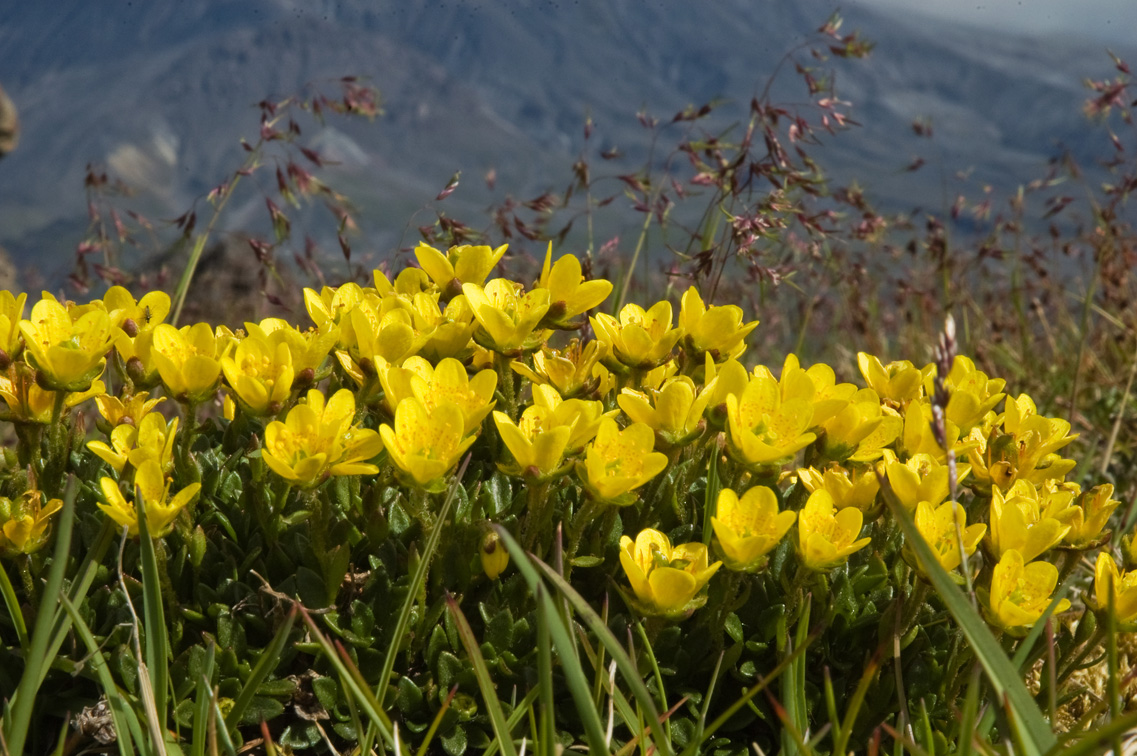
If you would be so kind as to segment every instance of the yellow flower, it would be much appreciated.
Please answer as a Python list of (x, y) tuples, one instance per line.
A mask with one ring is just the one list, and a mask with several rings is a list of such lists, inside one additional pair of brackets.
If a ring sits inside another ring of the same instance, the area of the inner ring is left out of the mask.
[(537, 348), (543, 341), (542, 332), (533, 332), (550, 308), (549, 290), (540, 288), (524, 293), (521, 286), (505, 279), (499, 278), (490, 281), (484, 288), (474, 283), (463, 284), (462, 291), (481, 329), (475, 332), (475, 339), (485, 347), (504, 354), (511, 354)]
[(704, 393), (698, 394), (694, 383), (688, 376), (679, 376), (668, 379), (659, 390), (651, 391), (651, 401), (647, 394), (631, 389), (624, 389), (617, 399), (618, 404), (632, 421), (643, 423), (650, 426), (666, 447), (677, 447), (691, 442), (703, 432), (703, 414), (711, 395)]
[[(358, 383), (364, 383), (359, 373), (370, 374), (380, 360), (397, 364), (418, 352), (426, 341), (426, 337), (415, 331), (412, 314), (403, 306), (397, 298), (393, 296), (385, 300), (365, 299), (359, 302), (341, 322), (341, 342), (348, 347), (348, 351), (336, 353), (341, 363)], [(345, 359), (346, 354), (360, 366), (353, 369)]]
[(120, 424), (113, 429), (110, 435), (110, 444), (100, 441), (92, 441), (87, 444), (88, 448), (121, 475), (128, 461), (136, 469), (147, 460), (156, 460), (164, 472), (169, 473), (173, 465), (173, 444), (178, 424), (177, 416), (168, 422), (160, 414), (153, 413), (146, 416), (137, 427), (129, 424)]
[(484, 573), (492, 580), (496, 580), (509, 564), (509, 554), (497, 533), (491, 530), (483, 537), (479, 551), (480, 558)]
[(257, 417), (272, 416), (280, 412), (284, 404), (290, 398), (294, 374), (291, 349), (282, 341), (272, 345), (266, 337), (250, 334), (237, 345), (232, 355), (223, 356), (219, 362), (227, 382), (247, 413)]
[(21, 332), (20, 323), (23, 317), (27, 297), (27, 293), (21, 293), (17, 296), (7, 290), (0, 290), (0, 350), (10, 360), (15, 359), (23, 349), (20, 343)]
[[(931, 401), (926, 398), (917, 398), (909, 402), (904, 409), (904, 426), (901, 438), (901, 444), (908, 455), (927, 454), (939, 460), (946, 460), (946, 450), (940, 446), (932, 430), (933, 411)], [(957, 443), (960, 436), (959, 427), (949, 419), (945, 419), (945, 426), (947, 446), (955, 449), (958, 457), (964, 451)]]
[(141, 422), (158, 404), (165, 401), (165, 396), (151, 399), (148, 392), (142, 391), (129, 396), (124, 399), (105, 395), (96, 396), (95, 401), (97, 408), (103, 419), (112, 427), (122, 424), (132, 425), (137, 427)]
[(481, 286), (508, 249), (506, 244), (495, 249), (482, 245), (461, 245), (451, 247), (445, 255), (426, 244), (420, 243), (413, 251), (420, 265), (447, 299), (461, 293), (461, 284), (470, 283)]
[(767, 561), (766, 555), (777, 545), (795, 521), (796, 513), (792, 511), (778, 511), (778, 499), (774, 491), (764, 486), (755, 486), (746, 491), (741, 500), (732, 489), (726, 488), (720, 491), (717, 501), (716, 514), (711, 521), (722, 554), (729, 569), (737, 571), (754, 571), (762, 569)]
[[(901, 462), (893, 456), (886, 458), (885, 471), (891, 488), (897, 499), (910, 513), (920, 501), (924, 501), (934, 506), (946, 499), (950, 492), (949, 467), (930, 454), (915, 454), (905, 462)], [(966, 464), (957, 464), (957, 483), (967, 477), (971, 468)]]
[(434, 364), (447, 357), (466, 361), (473, 352), (474, 344), (472, 337), (477, 327), (473, 312), (463, 294), (449, 300), (444, 310), (440, 309), (436, 295), (419, 294), (412, 297), (410, 310), (416, 331), (425, 339), (418, 353)]
[(319, 292), (309, 288), (304, 288), (304, 299), (307, 312), (319, 331), (323, 333), (329, 332), (344, 321), (346, 316), (365, 296), (363, 288), (355, 283), (347, 283), (337, 288), (325, 287)]
[[(981, 422), (986, 414), (994, 408), (1006, 395), (1002, 392), (1006, 380), (1001, 379), (991, 379), (981, 371), (977, 370), (972, 360), (962, 355), (957, 355), (944, 383), (949, 393), (949, 398), (945, 411), (946, 418), (958, 427), (965, 436), (970, 429)], [(926, 390), (929, 395), (934, 392), (933, 386), (935, 373), (934, 369), (928, 373), (925, 383)]]
[(552, 386), (539, 385), (532, 388), (534, 405), (543, 408), (548, 414), (542, 422), (544, 427), (564, 425), (572, 428), (566, 451), (566, 455), (573, 455), (581, 451), (597, 434), (602, 420), (607, 417), (614, 418), (619, 414), (619, 410), (604, 411), (602, 402), (595, 400), (573, 399), (564, 400)]
[[(786, 357), (778, 383), (782, 400), (802, 399), (812, 404), (812, 427), (818, 428), (848, 406), (857, 397), (858, 388), (852, 383), (837, 383), (835, 371), (828, 365), (819, 362), (807, 369), (802, 369), (797, 356), (791, 353)], [(760, 365), (755, 367), (753, 372), (755, 376), (773, 377), (769, 368)]]
[[(922, 500), (916, 506), (914, 520), (920, 534), (936, 556), (938, 562), (943, 569), (950, 572), (961, 564), (956, 525), (958, 523), (965, 554), (969, 556), (974, 553), (986, 531), (986, 526), (982, 524), (966, 525), (966, 513), (962, 505), (948, 501), (936, 506)], [(906, 545), (904, 549), (904, 558), (921, 572), (926, 574), (924, 568), (910, 547)]]
[(552, 422), (552, 411), (540, 406), (530, 406), (524, 411), (519, 422), (515, 424), (504, 412), (494, 412), (494, 419), (502, 440), (514, 458), (514, 464), (509, 465), (499, 462), (498, 466), (507, 474), (532, 478), (538, 481), (544, 481), (563, 474), (570, 469), (570, 464), (561, 464), (574, 426)]
[(1075, 461), (1063, 459), (1054, 452), (1072, 442), (1078, 435), (1069, 435), (1070, 425), (1066, 420), (1046, 418), (1037, 414), (1033, 400), (1024, 394), (1017, 398), (1007, 399), (1005, 412), (994, 421), (973, 427), (968, 437), (973, 446), (967, 454), (974, 467), (977, 481), (984, 488), (997, 486), (1006, 492), (1017, 480), (1023, 479), (1040, 486), (1048, 480), (1062, 479), (1076, 465)]
[(220, 359), (228, 342), (225, 336), (216, 336), (208, 324), (198, 323), (178, 329), (168, 324), (159, 324), (154, 331), (153, 352), (152, 356), (168, 394), (179, 401), (196, 404), (211, 398), (216, 391), (221, 375)]
[(564, 349), (557, 350), (544, 346), (532, 355), (533, 368), (516, 359), (511, 364), (511, 368), (534, 384), (552, 386), (565, 399), (587, 395), (593, 398), (606, 393), (611, 374), (598, 362), (601, 355), (601, 343), (595, 339), (584, 344), (578, 339), (573, 339)]
[(988, 545), (995, 557), (1001, 557), (1010, 550), (1016, 550), (1024, 561), (1030, 561), (1059, 543), (1070, 529), (1069, 525), (1043, 511), (1038, 492), (1029, 481), (1018, 481), (1005, 495), (997, 488), (993, 488), (989, 516), (991, 528), (988, 537)]
[(286, 344), (290, 352), (294, 376), (294, 383), (303, 388), (308, 386), (316, 378), (319, 371), (339, 337), (339, 327), (333, 325), (327, 332), (312, 329), (301, 331), (281, 318), (265, 318), (258, 323), (246, 322), (245, 327), (249, 337), (263, 340), (275, 349), (276, 345), (282, 343)]
[(440, 403), (428, 412), (422, 402), (413, 396), (400, 402), (395, 411), (394, 426), (383, 424), (378, 431), (392, 461), (419, 486), (431, 490), (442, 489), (444, 478), (474, 441), (474, 436), (465, 437), (465, 420), (461, 409), (451, 403)]
[(27, 346), (27, 354), (30, 361), (42, 374), (44, 387), (56, 391), (85, 392), (101, 374), (105, 366), (105, 357), (111, 346), (113, 324), (108, 314), (102, 309), (92, 308), (73, 321), (71, 315), (65, 307), (53, 298), (44, 297), (32, 309), (30, 319), (20, 321), (19, 327)]
[(880, 484), (875, 470), (871, 467), (860, 471), (848, 470), (836, 465), (830, 465), (823, 472), (811, 467), (797, 470), (798, 478), (808, 491), (825, 490), (833, 499), (835, 507), (840, 510), (852, 506), (865, 514), (875, 510), (876, 498)]
[(895, 410), (882, 406), (876, 392), (871, 389), (863, 389), (842, 409), (823, 423), (822, 450), (826, 458), (838, 462), (849, 460), (856, 462), (867, 462), (880, 458), (883, 454), (883, 447), (893, 442), (900, 434), (903, 427), (903, 420)]
[(162, 291), (151, 291), (138, 300), (123, 286), (111, 286), (101, 300), (109, 312), (117, 312), (116, 320), (126, 332), (134, 331), (134, 335), (141, 331), (151, 330), (165, 320), (171, 308), (171, 301), (169, 295)]
[[(1057, 568), (1048, 562), (1038, 561), (1025, 564), (1022, 554), (1014, 549), (1008, 549), (994, 568), (987, 604), (989, 621), (1015, 635), (1022, 634), (1039, 619), (1049, 603), (1058, 578)], [(1066, 611), (1070, 606), (1070, 602), (1062, 598), (1055, 610), (1055, 614)]]
[(465, 419), (464, 433), (468, 434), (477, 430), (494, 405), (493, 397), (497, 384), (497, 375), (495, 371), (487, 369), (479, 371), (471, 380), (464, 365), (456, 359), (446, 358), (434, 366), (421, 357), (410, 357), (399, 367), (384, 367), (380, 369), (380, 379), (383, 385), (387, 406), (393, 413), (404, 398), (414, 396), (421, 402), (428, 413), (433, 411), (434, 407), (443, 403), (453, 404), (461, 410)]
[(1064, 538), (1064, 542), (1076, 548), (1083, 549), (1090, 548), (1109, 535), (1109, 531), (1103, 531), (1119, 501), (1112, 499), (1114, 488), (1112, 484), (1102, 484), (1078, 496), (1076, 506), (1071, 507), (1073, 515), (1069, 518), (1070, 530)]
[(555, 264), (551, 264), (552, 245), (550, 241), (539, 282), (536, 287), (549, 290), (550, 307), (545, 316), (547, 326), (570, 330), (583, 326), (584, 320), (572, 321), (576, 317), (601, 304), (612, 291), (612, 283), (604, 279), (585, 281), (579, 260), (573, 255), (569, 254), (560, 257)]
[(132, 338), (119, 326), (114, 332), (114, 345), (125, 372), (132, 382), (135, 389), (149, 390), (160, 384), (161, 380), (153, 349), (154, 329), (140, 331)]
[(355, 413), (355, 399), (349, 390), (341, 389), (325, 402), (324, 396), (317, 388), (308, 391), (306, 402), (291, 408), (284, 422), (274, 420), (266, 428), (262, 456), (269, 468), (292, 485), (302, 488), (315, 487), (331, 476), (373, 474), (378, 473), (378, 467), (365, 461), (376, 456), (383, 447), (377, 432), (352, 425)]
[(684, 334), (684, 348), (691, 360), (702, 360), (704, 354), (709, 354), (715, 362), (722, 362), (728, 359), (737, 359), (746, 349), (745, 338), (758, 324), (757, 320), (743, 325), (743, 309), (736, 305), (714, 306), (707, 308), (697, 289), (691, 285), (682, 297), (679, 318), (679, 325)]
[(767, 372), (752, 376), (741, 396), (730, 394), (726, 396), (729, 427), (728, 439), (731, 452), (741, 463), (752, 466), (778, 464), (791, 457), (814, 441), (816, 437), (814, 433), (806, 432), (812, 423), (813, 407), (808, 400), (801, 398), (783, 400), (777, 382)]
[(634, 606), (643, 614), (677, 620), (688, 616), (706, 601), (706, 597), (698, 595), (714, 573), (720, 568), (721, 561), (708, 565), (708, 554), (705, 544), (689, 543), (673, 547), (665, 534), (653, 529), (645, 529), (639, 533), (634, 541), (628, 536), (622, 536), (620, 542), (620, 560), (635, 595)]
[(601, 419), (595, 440), (586, 449), (584, 463), (577, 463), (577, 474), (593, 496), (600, 500), (618, 504), (630, 503), (635, 498), (628, 494), (664, 470), (667, 465), (667, 456), (654, 450), (654, 435), (650, 427), (641, 423), (634, 423), (621, 431), (615, 420), (609, 417)]
[(922, 396), (925, 382), (934, 369), (934, 365), (929, 365), (922, 370), (918, 369), (909, 361), (895, 361), (884, 365), (879, 358), (860, 351), (857, 356), (859, 368), (867, 384), (884, 400), (899, 406)]
[(1131, 632), (1137, 628), (1137, 571), (1133, 570), (1120, 572), (1112, 555), (1103, 550), (1098, 555), (1095, 567), (1094, 594), (1098, 608), (1103, 611), (1108, 611), (1111, 600), (1120, 631)]
[[(34, 370), (24, 363), (13, 362), (5, 374), (0, 374), (0, 396), (8, 407), (9, 412), (3, 419), (18, 423), (49, 424), (52, 420), (56, 392), (43, 389), (36, 383)], [(66, 394), (64, 406), (69, 409), (81, 404), (90, 398), (105, 393), (105, 384), (100, 380), (95, 380), (86, 391)]]
[(737, 398), (747, 389), (751, 374), (736, 360), (729, 360), (721, 366), (716, 366), (710, 355), (706, 355), (705, 362), (704, 386), (702, 391), (708, 398), (705, 415), (711, 427), (717, 430), (726, 429), (728, 421), (727, 397), (733, 395)]
[(668, 301), (660, 301), (647, 310), (635, 304), (627, 304), (621, 309), (618, 319), (601, 312), (590, 318), (595, 334), (611, 348), (611, 357), (605, 358), (608, 368), (619, 371), (629, 368), (640, 370), (650, 370), (663, 364), (671, 358), (672, 351), (682, 334), (680, 329), (672, 327), (672, 307)]
[[(192, 483), (178, 492), (171, 499), (169, 495), (169, 484), (157, 460), (146, 460), (135, 472), (134, 485), (141, 496), (149, 531), (152, 537), (161, 538), (169, 533), (177, 516), (197, 495), (201, 487), (200, 483)], [(129, 536), (139, 536), (139, 528), (135, 504), (126, 501), (118, 483), (113, 478), (103, 477), (100, 483), (105, 503), (98, 503), (99, 508), (121, 527), (127, 527)]]
[(798, 553), (803, 565), (813, 571), (827, 571), (843, 563), (847, 557), (870, 543), (870, 537), (857, 539), (863, 523), (863, 515), (857, 508), (849, 507), (836, 511), (832, 496), (822, 488), (811, 494), (798, 518)]
[(46, 545), (50, 531), (51, 518), (62, 508), (62, 500), (52, 499), (43, 504), (44, 494), (38, 490), (29, 490), (14, 500), (0, 496), (0, 555), (11, 556), (34, 553)]

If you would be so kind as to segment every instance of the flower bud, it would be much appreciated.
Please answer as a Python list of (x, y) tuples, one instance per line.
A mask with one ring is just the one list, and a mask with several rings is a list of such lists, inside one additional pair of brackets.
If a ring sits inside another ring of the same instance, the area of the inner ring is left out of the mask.
[(509, 554), (497, 533), (492, 530), (486, 533), (482, 540), (481, 547), (479, 552), (484, 572), (491, 579), (497, 579), (509, 564)]

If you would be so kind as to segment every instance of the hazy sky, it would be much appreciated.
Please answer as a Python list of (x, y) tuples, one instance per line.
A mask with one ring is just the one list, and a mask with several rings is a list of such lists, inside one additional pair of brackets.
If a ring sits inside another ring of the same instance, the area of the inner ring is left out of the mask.
[(1031, 34), (1069, 33), (1100, 40), (1105, 43), (1131, 48), (1137, 46), (1137, 0), (855, 0), (859, 4), (909, 14), (924, 13), (982, 27), (1022, 31)]

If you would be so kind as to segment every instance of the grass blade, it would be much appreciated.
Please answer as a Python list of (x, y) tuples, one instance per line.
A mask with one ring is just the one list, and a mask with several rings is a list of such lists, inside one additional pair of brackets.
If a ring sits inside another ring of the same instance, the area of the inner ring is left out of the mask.
[(912, 518), (885, 484), (881, 488), (888, 506), (904, 534), (906, 541), (918, 556), (929, 579), (947, 608), (956, 621), (992, 684), (996, 698), (1005, 701), (1013, 720), (1012, 725), (1020, 734), (1030, 754), (1043, 754), (1055, 746), (1056, 738), (1015, 667), (992, 634), (983, 619), (942, 567), (926, 542), (919, 533)]
[(619, 642), (611, 633), (591, 606), (565, 581), (563, 577), (539, 560), (532, 558), (532, 562), (569, 602), (605, 647), (619, 669), (630, 688), (637, 703), (647, 714), (649, 724), (652, 729), (656, 749), (665, 754), (671, 754), (670, 741), (660, 720), (660, 714), (636, 667)]
[(164, 731), (167, 718), (167, 708), (169, 681), (168, 660), (169, 656), (168, 633), (164, 612), (158, 563), (153, 539), (149, 533), (144, 501), (141, 491), (135, 491), (135, 509), (138, 520), (141, 568), (143, 589), (143, 614), (145, 641), (145, 661), (149, 672), (154, 699), (154, 705), (159, 727)]
[(557, 652), (568, 685), (584, 726), (591, 753), (606, 753), (608, 749), (600, 716), (595, 707), (589, 686), (574, 650), (574, 645), (567, 628), (561, 620), (554, 603), (544, 587), (541, 580), (528, 555), (504, 528), (494, 526), (509, 551), (513, 562), (525, 580), (538, 605), (538, 612), (542, 613), (549, 629), (553, 645)]
[(493, 682), (477, 641), (465, 616), (452, 597), (447, 595), (448, 608), (456, 622), (459, 636), (471, 661), (496, 736), (501, 742), (501, 749), (506, 756), (517, 756)]
[(211, 682), (215, 660), (216, 645), (210, 641), (206, 651), (206, 658), (202, 677), (196, 681), (196, 698), (194, 714), (191, 750), (191, 756), (205, 756), (207, 742), (209, 713), (212, 696)]
[[(301, 606), (300, 611), (309, 630), (320, 646), (326, 657), (336, 670), (349, 695), (354, 697), (357, 704), (369, 717), (373, 726), (383, 738), (389, 747), (395, 748), (395, 739), (391, 721), (372, 691), (353, 664), (330, 643), (308, 613)], [(398, 750), (403, 750), (400, 743)]]
[(135, 733), (140, 752), (145, 754), (150, 752), (141, 736), (141, 726), (134, 711), (126, 705), (125, 699), (121, 694), (115, 683), (99, 646), (91, 631), (66, 596), (60, 596), (60, 604), (68, 615), (77, 634), (87, 650), (91, 667), (98, 679), (109, 707), (116, 735), (116, 742), (121, 756), (129, 756), (133, 753), (131, 733)]
[(29, 640), (25, 621), (13, 586), (10, 580), (4, 565), (0, 564), (0, 591), (3, 595), (5, 605), (14, 625), (21, 651), (26, 655), (28, 651)]
[(262, 650), (248, 678), (225, 719), (226, 728), (232, 729), (236, 727), (245, 711), (251, 703), (260, 685), (275, 668), (285, 647), (297, 613), (295, 603), (270, 644)]
[(50, 609), (58, 604), (62, 594), (62, 585), (70, 551), (74, 520), (74, 506), (77, 490), (76, 482), (72, 477), (67, 484), (62, 511), (59, 518), (52, 564), (41, 599), (40, 610), (36, 618), (28, 654), (25, 658), (25, 667), (16, 691), (11, 700), (8, 714), (4, 717), (3, 732), (8, 752), (12, 754), (23, 754), (30, 729), (36, 694), (55, 654), (47, 655), (55, 613)]
[[(394, 631), (390, 640), (377, 683), (372, 697), (381, 701), (384, 696), (394, 668), (395, 661), (409, 627), (415, 603), (440, 539), (444, 524), (456, 497), (456, 493), (471, 457), (467, 455), (455, 475), (449, 487), (435, 526), (427, 538), (419, 563), (408, 587), (407, 595), (401, 607)], [(369, 728), (361, 744), (363, 752), (367, 752), (375, 736), (374, 723)]]

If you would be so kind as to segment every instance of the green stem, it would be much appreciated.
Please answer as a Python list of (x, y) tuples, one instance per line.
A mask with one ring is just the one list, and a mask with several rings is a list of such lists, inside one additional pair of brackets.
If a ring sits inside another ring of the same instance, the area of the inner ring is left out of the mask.
[(512, 359), (502, 353), (494, 352), (494, 362), (498, 377), (499, 391), (502, 397), (503, 410), (515, 422), (518, 418), (518, 412), (515, 374), (511, 367)]
[(565, 555), (566, 569), (578, 552), (584, 533), (588, 526), (599, 514), (604, 505), (593, 497), (589, 497), (573, 518), (569, 528), (569, 540)]
[(3, 596), (4, 601), (15, 628), (20, 648), (26, 653), (29, 641), (27, 633), (27, 629), (23, 614), (14, 587), (11, 582), (4, 565), (0, 562), (0, 592)]

